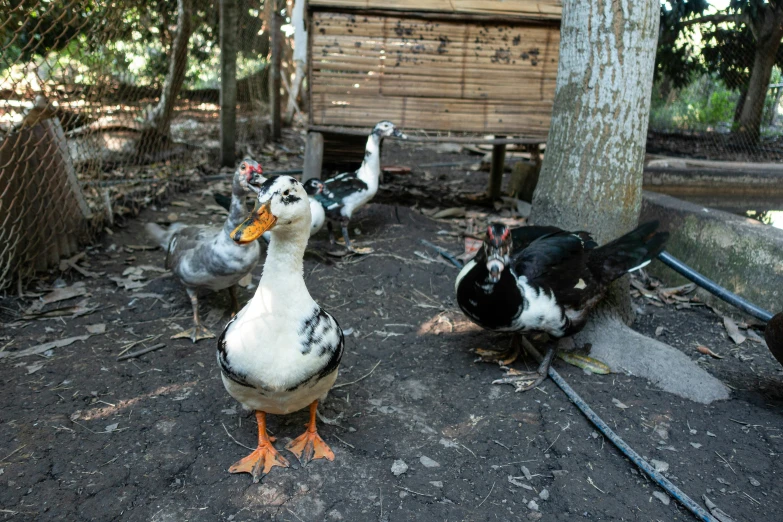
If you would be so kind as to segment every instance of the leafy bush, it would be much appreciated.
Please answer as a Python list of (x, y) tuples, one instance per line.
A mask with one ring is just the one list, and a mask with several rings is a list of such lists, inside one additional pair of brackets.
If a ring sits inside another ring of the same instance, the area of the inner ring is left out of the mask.
[[(679, 130), (728, 132), (733, 129), (735, 109), (740, 98), (739, 91), (730, 89), (715, 75), (704, 74), (695, 77), (682, 89), (669, 89), (665, 78), (657, 81), (653, 87), (650, 121), (650, 129), (668, 131)], [(765, 100), (764, 116), (763, 120), (766, 125), (770, 125), (777, 110), (775, 91), (771, 89)], [(778, 83), (781, 78), (781, 71), (774, 67), (771, 83)]]

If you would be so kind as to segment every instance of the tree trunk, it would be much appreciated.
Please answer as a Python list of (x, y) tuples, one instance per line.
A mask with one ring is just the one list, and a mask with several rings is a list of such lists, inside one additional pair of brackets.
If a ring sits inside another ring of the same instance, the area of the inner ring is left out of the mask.
[(281, 139), (282, 122), (281, 115), (281, 62), (283, 46), (281, 29), (283, 20), (280, 14), (280, 2), (277, 0), (266, 0), (275, 5), (274, 9), (269, 20), (270, 41), (271, 55), (270, 59), (269, 90), (270, 117), (271, 119), (271, 139), (276, 142)]
[[(532, 218), (538, 225), (555, 225), (566, 229), (591, 231), (601, 245), (627, 232), (636, 225), (641, 209), (642, 171), (649, 114), (660, 6), (656, 0), (630, 0), (612, 1), (581, 2), (577, 0), (564, 1), (561, 31), (560, 57), (552, 121), (539, 183), (534, 196)], [(616, 309), (626, 320), (630, 318), (630, 300), (626, 284), (611, 293)]]
[[(641, 206), (642, 172), (652, 87), (660, 4), (659, 0), (564, 0), (563, 5), (560, 56), (552, 122), (538, 187), (533, 198), (532, 219), (537, 225), (555, 225), (566, 229), (591, 231), (599, 243), (604, 243), (627, 232), (637, 224)], [(728, 398), (726, 387), (677, 350), (633, 331), (626, 324), (632, 317), (628, 284), (624, 279), (613, 286), (609, 296), (593, 313), (585, 329), (573, 337), (577, 346), (592, 346), (592, 353), (616, 371), (623, 371), (647, 379), (668, 391), (699, 402)]]
[(146, 120), (146, 129), (142, 139), (142, 145), (151, 143), (152, 139), (167, 139), (170, 131), (170, 126), (176, 100), (184, 82), (187, 64), (188, 44), (193, 27), (193, 15), (192, 0), (178, 0), (177, 30), (173, 40), (170, 56), (169, 68), (158, 104), (148, 114)]
[(294, 28), (294, 43), (293, 60), (295, 68), (295, 74), (292, 81), (284, 120), (288, 125), (292, 120), (296, 109), (298, 111), (297, 100), (305, 73), (307, 58), (307, 42), (308, 38), (304, 22), (304, 14), (305, 0), (295, 0), (294, 6), (292, 12), (292, 18), (291, 22)]
[(779, 25), (774, 30), (757, 40), (752, 69), (743, 105), (737, 123), (737, 135), (744, 138), (754, 145), (759, 142), (764, 105), (773, 67), (776, 60), (776, 56), (783, 34)]
[(238, 0), (220, 0), (220, 59), (221, 67), (220, 90), (220, 123), (221, 145), (221, 166), (234, 167), (235, 162), (236, 138), (236, 116), (237, 94), (236, 66), (237, 50), (238, 16)]

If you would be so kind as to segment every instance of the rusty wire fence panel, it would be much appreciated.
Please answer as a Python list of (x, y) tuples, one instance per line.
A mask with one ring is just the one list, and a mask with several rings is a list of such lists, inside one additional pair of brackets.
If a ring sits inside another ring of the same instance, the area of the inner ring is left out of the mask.
[[(662, 19), (657, 62), (657, 75), (653, 90), (647, 152), (712, 160), (751, 162), (783, 162), (783, 109), (781, 97), (783, 93), (783, 49), (776, 46), (767, 50), (763, 41), (758, 41), (749, 25), (747, 12), (726, 7), (726, 2), (713, 2), (710, 10), (678, 20), (666, 27), (666, 15)], [(677, 44), (666, 46), (667, 30), (672, 39), (677, 38)], [(772, 17), (772, 10), (765, 15), (761, 12), (756, 19), (761, 25), (763, 16)], [(678, 55), (681, 51), (685, 57), (680, 62)], [(700, 19), (705, 22), (691, 23)]]
[[(206, 176), (219, 176), (219, 44), (217, 3), (206, 0), (121, 0), (109, 3), (89, 0), (0, 0), (0, 290), (32, 278), (37, 271), (57, 266), (60, 260), (76, 254), (79, 246), (115, 220), (133, 214), (174, 188), (184, 188)], [(263, 1), (240, 0), (240, 55), (239, 60), (237, 154), (260, 155), (266, 137), (267, 91), (266, 69), (267, 35), (263, 34)], [(171, 49), (183, 9), (191, 18), (185, 79), (164, 132), (158, 132), (150, 122), (160, 102), (172, 54)]]

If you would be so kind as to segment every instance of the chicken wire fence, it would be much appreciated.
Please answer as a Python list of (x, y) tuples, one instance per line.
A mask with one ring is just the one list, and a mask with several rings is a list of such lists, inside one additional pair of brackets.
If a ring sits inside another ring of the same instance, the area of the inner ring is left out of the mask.
[[(677, 28), (678, 42), (672, 46), (666, 42), (666, 17), (662, 18), (657, 61), (657, 75), (653, 90), (649, 125), (648, 152), (720, 161), (783, 162), (783, 108), (781, 104), (783, 92), (783, 46), (773, 45), (768, 51), (758, 40), (741, 11), (718, 11), (702, 13), (703, 23), (691, 24), (698, 15), (683, 23)], [(684, 51), (686, 59), (679, 59), (677, 53)], [(706, 2), (717, 5), (722, 2)]]
[[(182, 188), (205, 175), (219, 174), (219, 3), (206, 0), (120, 0), (109, 3), (86, 0), (0, 0), (0, 227), (0, 290), (29, 279), (39, 270), (54, 267), (69, 268), (68, 258), (77, 254), (80, 244), (123, 215), (132, 214), (173, 188)], [(266, 127), (268, 35), (264, 31), (263, 0), (239, 0), (237, 149), (240, 154), (260, 154)], [(175, 39), (183, 34), (187, 51), (177, 57)]]

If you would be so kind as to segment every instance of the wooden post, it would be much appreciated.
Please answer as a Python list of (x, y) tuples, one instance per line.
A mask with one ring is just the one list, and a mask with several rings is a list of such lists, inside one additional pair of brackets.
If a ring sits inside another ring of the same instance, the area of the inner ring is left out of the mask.
[(506, 144), (496, 144), (493, 146), (488, 193), (488, 198), (491, 200), (497, 200), (500, 196), (503, 176)]
[(281, 69), (282, 47), (281, 35), (282, 19), (280, 12), (280, 3), (276, 0), (271, 0), (275, 5), (270, 22), (270, 37), (271, 57), (269, 81), (269, 96), (271, 123), (271, 137), (273, 141), (279, 141), (281, 137), (281, 128), (282, 124), (281, 111)]
[(238, 11), (237, 0), (220, 0), (220, 64), (221, 70), (220, 93), (220, 124), (221, 146), (221, 166), (234, 167), (235, 163), (237, 85), (236, 78), (236, 70), (238, 19)]
[(321, 175), (323, 156), (323, 147), (324, 143), (323, 134), (316, 132), (308, 132), (306, 140), (305, 153), (303, 168), (303, 173), (302, 182), (312, 178), (320, 179)]

